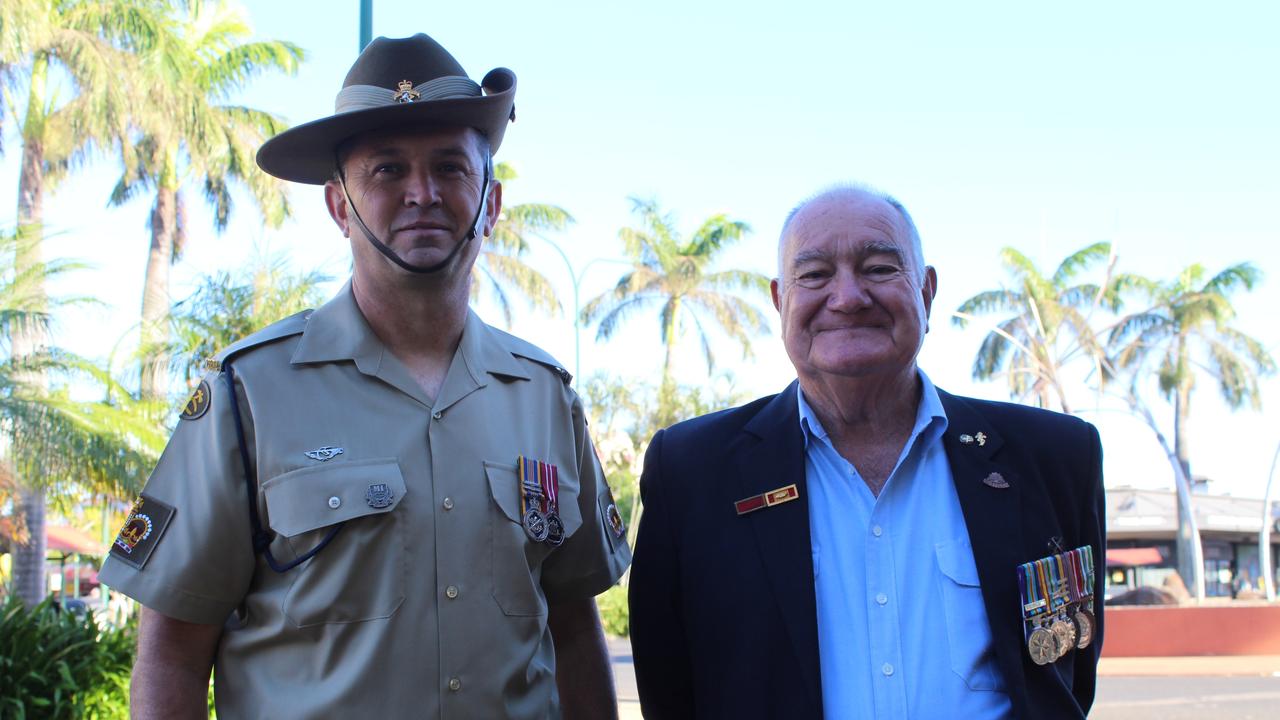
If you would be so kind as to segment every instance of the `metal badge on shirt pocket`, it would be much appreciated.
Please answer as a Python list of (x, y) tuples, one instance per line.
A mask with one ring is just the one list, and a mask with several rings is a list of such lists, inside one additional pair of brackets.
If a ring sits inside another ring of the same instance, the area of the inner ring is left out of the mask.
[(1092, 643), (1096, 625), (1093, 602), (1094, 566), (1092, 547), (1087, 545), (1067, 552), (1060, 553), (1020, 565), (1017, 570), (1021, 595), (1027, 648), (1031, 658), (1037, 665), (1045, 665), (1060, 659), (1073, 649), (1085, 649)]

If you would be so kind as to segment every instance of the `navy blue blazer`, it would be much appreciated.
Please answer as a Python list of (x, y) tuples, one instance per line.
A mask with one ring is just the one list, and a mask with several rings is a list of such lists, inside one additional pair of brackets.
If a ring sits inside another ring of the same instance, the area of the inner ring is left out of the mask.
[[(676, 425), (655, 435), (647, 453), (640, 487), (644, 505), (630, 578), (630, 627), (635, 669), (643, 712), (649, 720), (692, 718), (822, 718), (816, 609), (803, 445), (796, 396), (798, 384), (793, 382), (783, 393)], [(972, 545), (996, 654), (1018, 719), (1084, 718), (1092, 704), (1102, 635), (1105, 520), (1100, 441), (1095, 427), (1077, 418), (1018, 405), (965, 398), (938, 391), (949, 422), (944, 444)], [(1032, 663), (1025, 644), (1016, 566), (1052, 554), (1054, 537), (1067, 549), (1091, 544), (1097, 564), (1094, 607), (1098, 623), (1095, 643), (1042, 667)], [(733, 503), (795, 482), (800, 499), (739, 517)], [(982, 482), (992, 472), (1000, 473), (1010, 486), (996, 489)], [(960, 443), (959, 435), (985, 433), (986, 443)]]

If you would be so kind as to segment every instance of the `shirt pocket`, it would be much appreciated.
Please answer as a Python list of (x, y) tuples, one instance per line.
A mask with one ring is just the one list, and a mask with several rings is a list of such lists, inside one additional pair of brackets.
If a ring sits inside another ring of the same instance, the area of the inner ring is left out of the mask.
[(948, 646), (952, 670), (963, 679), (970, 690), (1005, 691), (1003, 676), (995, 665), (992, 638), (972, 549), (967, 536), (935, 544), (935, 554), (939, 570), (943, 609), (945, 614)]
[[(319, 545), (338, 523), (346, 523), (330, 543), (315, 555), (287, 573), (296, 574), (282, 602), (282, 612), (298, 627), (390, 618), (403, 603), (406, 566), (404, 510), (399, 509), (407, 490), (396, 458), (377, 458), (302, 468), (269, 479), (262, 484), (271, 529), (283, 537), (292, 558), (277, 557), (281, 562), (300, 557)], [(279, 555), (279, 542), (273, 544), (273, 552)]]
[[(515, 463), (498, 463), (485, 461), (483, 465), (495, 509), (490, 513), (491, 567), (492, 595), (506, 616), (541, 616), (546, 614), (546, 601), (540, 586), (542, 564), (556, 548), (547, 542), (535, 542), (524, 528), (520, 488)], [(569, 543), (582, 524), (582, 516), (578, 505), (580, 488), (577, 479), (564, 472), (559, 473), (558, 514), (565, 528), (565, 543)]]

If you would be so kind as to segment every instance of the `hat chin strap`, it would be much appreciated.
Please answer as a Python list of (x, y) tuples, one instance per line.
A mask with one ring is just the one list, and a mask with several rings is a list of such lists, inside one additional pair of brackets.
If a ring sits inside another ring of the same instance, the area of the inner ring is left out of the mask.
[(465, 245), (479, 236), (485, 212), (490, 181), (489, 169), (490, 161), (487, 153), (484, 163), (484, 179), (480, 202), (471, 226), (465, 235), (459, 239), (446, 257), (437, 263), (427, 266), (419, 265), (407, 262), (373, 233), (364, 222), (354, 204), (345, 183), (345, 174), (339, 164), (338, 168), (338, 176), (348, 207), (351, 211), (353, 217), (368, 241), (382, 254), (394, 263), (406, 271), (417, 274), (434, 274), (448, 267)]

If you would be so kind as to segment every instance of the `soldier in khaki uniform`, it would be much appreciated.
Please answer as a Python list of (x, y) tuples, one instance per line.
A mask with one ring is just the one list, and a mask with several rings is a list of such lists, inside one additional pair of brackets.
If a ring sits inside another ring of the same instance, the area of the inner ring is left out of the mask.
[(492, 70), (477, 86), (444, 49), (423, 34), (405, 40), (376, 39), (357, 60), (338, 95), (336, 115), (294, 128), (263, 145), (257, 161), (266, 171), (288, 180), (326, 185), (328, 210), (353, 246), (352, 280), (326, 306), (281, 321), (226, 350), (188, 403), (173, 437), (103, 566), (102, 579), (144, 604), (132, 691), (133, 717), (204, 717), (205, 689), (212, 666), (219, 717), (609, 718), (617, 716), (608, 658), (593, 598), (618, 579), (631, 556), (567, 374), (544, 351), (483, 323), (468, 307), (470, 269), (501, 208), (501, 190), (490, 163), (513, 111), (515, 77), (505, 69)]

